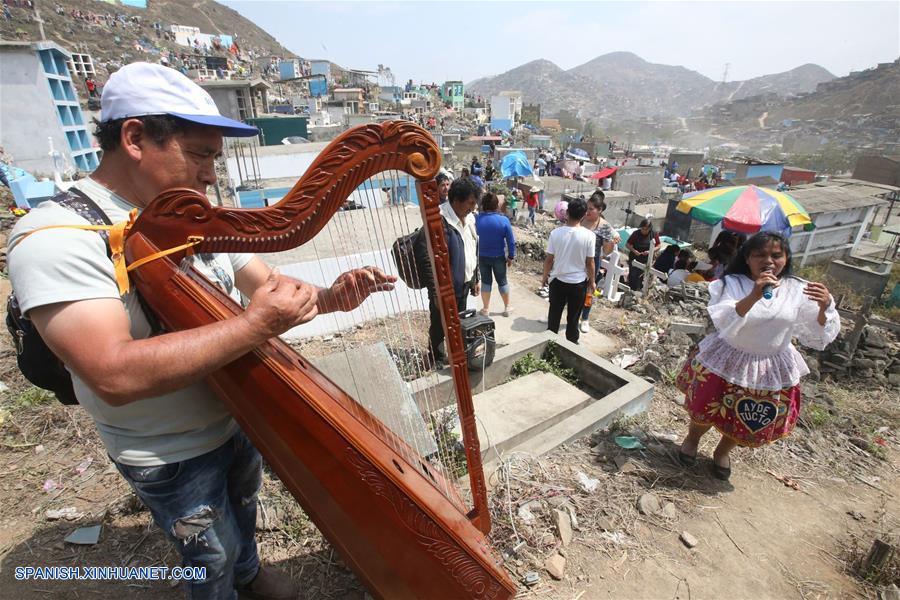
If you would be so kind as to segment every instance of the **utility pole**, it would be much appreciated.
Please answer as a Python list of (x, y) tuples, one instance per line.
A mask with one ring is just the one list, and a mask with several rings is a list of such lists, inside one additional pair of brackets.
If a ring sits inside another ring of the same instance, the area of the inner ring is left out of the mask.
[(722, 77), (722, 84), (725, 84), (727, 81), (728, 72), (730, 67), (730, 63), (726, 62), (724, 66), (724, 69)]

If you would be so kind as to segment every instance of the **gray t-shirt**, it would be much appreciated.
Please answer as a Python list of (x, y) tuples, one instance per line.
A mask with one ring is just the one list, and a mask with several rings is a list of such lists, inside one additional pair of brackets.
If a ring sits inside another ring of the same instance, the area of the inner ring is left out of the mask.
[[(112, 263), (108, 257), (105, 242), (97, 232), (61, 228), (38, 232), (20, 240), (23, 233), (49, 225), (89, 223), (75, 213), (52, 202), (44, 202), (19, 221), (11, 233), (9, 243), (9, 271), (12, 285), (23, 312), (48, 304), (103, 298), (121, 298), (130, 321), (130, 333), (135, 340), (151, 336), (151, 329), (134, 290), (120, 297)], [(123, 406), (111, 406), (95, 394), (76, 374), (72, 373), (75, 392), (81, 406), (91, 414), (109, 454), (117, 461), (134, 466), (151, 466), (177, 462), (195, 457), (219, 447), (235, 433), (237, 425), (225, 407), (203, 381), (178, 391), (129, 403)], [(234, 274), (249, 262), (253, 255), (218, 254), (195, 257), (194, 264), (208, 279), (240, 301), (239, 293), (234, 287)], [(95, 201), (113, 223), (124, 221), (134, 206), (88, 177), (74, 185)]]

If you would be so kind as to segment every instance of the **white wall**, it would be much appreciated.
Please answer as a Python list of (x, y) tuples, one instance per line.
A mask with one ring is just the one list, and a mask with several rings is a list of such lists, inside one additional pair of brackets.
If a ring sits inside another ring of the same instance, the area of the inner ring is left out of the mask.
[[(0, 73), (2, 77), (2, 93), (0, 101), (0, 144), (13, 159), (13, 165), (35, 174), (53, 175), (53, 164), (49, 156), (48, 137), (53, 139), (54, 148), (62, 153), (68, 167), (74, 168), (75, 164), (37, 51), (30, 47), (7, 49), (0, 51)], [(82, 113), (86, 120), (89, 115)], [(86, 122), (90, 133), (90, 124)], [(76, 94), (80, 92), (76, 87)]]
[(170, 30), (175, 36), (176, 43), (183, 46), (188, 46), (188, 38), (192, 41), (198, 37), (200, 33), (199, 28), (195, 27), (176, 25), (172, 25)]
[(791, 237), (791, 248), (798, 258), (794, 263), (798, 265), (820, 262), (831, 257), (843, 257), (851, 253), (861, 236), (861, 232), (866, 230), (874, 212), (874, 207), (859, 207), (811, 216), (817, 228), (810, 232), (794, 232)]
[[(327, 144), (314, 143), (307, 144), (259, 147), (258, 157), (259, 175), (261, 179), (289, 178), (297, 179), (305, 172)], [(238, 159), (233, 151), (229, 151), (226, 161), (230, 187), (234, 188), (241, 183), (238, 168)], [(250, 166), (250, 159), (249, 152), (245, 149), (244, 154), (248, 166)], [(241, 171), (247, 180), (247, 176), (243, 162), (241, 162)], [(281, 152), (268, 151), (269, 147)]]
[(513, 120), (513, 115), (511, 109), (511, 105), (510, 98), (506, 96), (491, 96), (491, 118), (501, 120)]

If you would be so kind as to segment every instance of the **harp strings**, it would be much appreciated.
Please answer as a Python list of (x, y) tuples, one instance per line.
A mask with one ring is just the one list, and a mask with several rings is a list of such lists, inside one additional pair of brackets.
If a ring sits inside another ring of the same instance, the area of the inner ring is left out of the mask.
[[(444, 476), (431, 479), (446, 498), (460, 504), (460, 491), (455, 482), (464, 465), (457, 441), (449, 433), (458, 417), (449, 414), (456, 405), (455, 390), (450, 386), (449, 398), (438, 392), (438, 372), (426, 362), (429, 346), (429, 310), (426, 290), (408, 290), (399, 279), (394, 291), (372, 293), (356, 310), (325, 315), (336, 334), (331, 345), (337, 345), (350, 377), (339, 383), (350, 396), (358, 400), (379, 380), (371, 374), (372, 365), (355, 362), (353, 348), (380, 341), (384, 343), (401, 376), (406, 399), (386, 398), (396, 409), (380, 415), (382, 424), (396, 434), (397, 438), (389, 436), (390, 447), (410, 464), (430, 475), (429, 469), (438, 469)], [(420, 227), (419, 208), (413, 201), (409, 176), (390, 170), (372, 178), (351, 194), (348, 200), (362, 205), (361, 209), (340, 211), (312, 241), (320, 278), (328, 286), (339, 273), (374, 265), (391, 276), (400, 274), (390, 251), (394, 240)], [(358, 403), (353, 403), (353, 415), (371, 428), (376, 417)], [(433, 437), (433, 444), (421, 445), (423, 430)], [(402, 266), (415, 272), (416, 264)]]
[[(444, 403), (440, 401), (437, 383), (439, 378), (435, 369), (428, 368), (424, 375), (427, 379), (422, 397), (425, 408), (424, 412), (430, 429), (435, 437), (438, 448), (438, 461), (446, 476), (447, 481), (455, 481), (455, 474), (461, 473), (460, 462), (456, 455), (453, 445), (456, 440), (450, 438), (450, 430), (462, 430), (458, 425), (458, 415), (456, 419), (457, 426), (455, 428), (451, 412), (456, 405), (455, 388), (449, 385), (449, 396)], [(430, 320), (430, 308), (426, 292), (415, 295), (418, 301), (418, 314), (424, 316), (421, 320), (426, 331)], [(410, 212), (405, 210), (398, 213), (403, 223), (401, 230), (408, 232), (413, 231), (416, 226), (425, 227), (420, 218), (415, 224), (409, 221)], [(428, 342), (426, 333), (425, 349), (427, 354)], [(424, 198), (419, 198), (419, 203), (423, 202)], [(421, 215), (421, 209), (416, 214)], [(412, 265), (414, 271), (417, 266)]]

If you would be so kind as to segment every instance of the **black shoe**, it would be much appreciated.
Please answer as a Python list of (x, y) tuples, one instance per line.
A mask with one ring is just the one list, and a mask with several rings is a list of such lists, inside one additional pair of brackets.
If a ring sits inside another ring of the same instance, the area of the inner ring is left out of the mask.
[(731, 467), (723, 467), (715, 463), (715, 459), (711, 464), (711, 470), (714, 477), (719, 480), (724, 481), (728, 481), (731, 474)]

